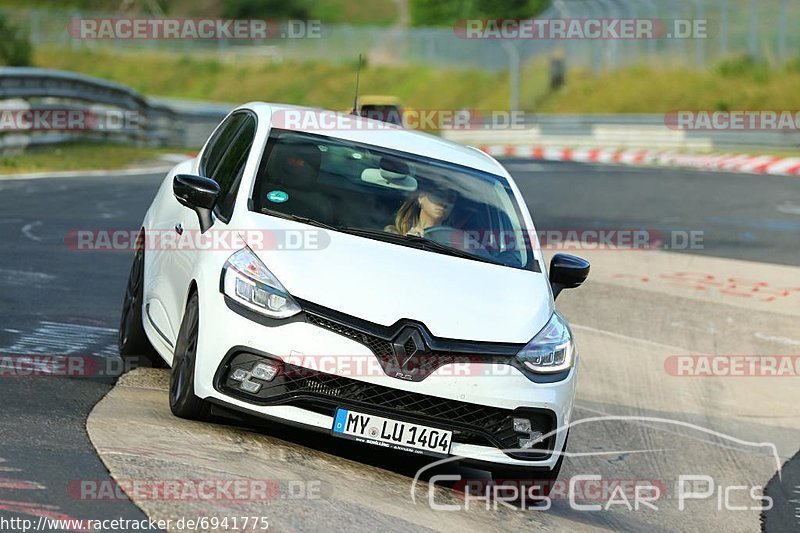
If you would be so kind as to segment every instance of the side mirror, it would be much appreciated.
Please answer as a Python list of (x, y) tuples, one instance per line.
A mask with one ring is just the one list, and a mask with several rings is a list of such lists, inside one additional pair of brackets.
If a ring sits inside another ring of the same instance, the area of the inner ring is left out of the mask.
[(217, 182), (209, 178), (199, 176), (184, 174), (179, 174), (174, 177), (173, 182), (173, 191), (178, 201), (183, 205), (195, 211), (198, 217), (200, 225), (201, 233), (203, 233), (211, 227), (213, 223), (211, 213), (220, 194), (220, 188)]
[(578, 257), (566, 254), (555, 254), (551, 260), (549, 273), (554, 299), (558, 296), (563, 289), (567, 289), (579, 287), (587, 278), (590, 270), (590, 265), (588, 261)]

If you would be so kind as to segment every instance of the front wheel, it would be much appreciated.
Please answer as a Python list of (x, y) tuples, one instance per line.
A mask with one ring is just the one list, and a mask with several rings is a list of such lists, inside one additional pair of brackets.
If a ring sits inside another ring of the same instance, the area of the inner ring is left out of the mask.
[(170, 377), (169, 390), (169, 402), (172, 413), (178, 417), (195, 420), (202, 420), (208, 418), (210, 404), (204, 400), (197, 397), (194, 392), (194, 379), (199, 330), (199, 299), (197, 293), (193, 293), (189, 298), (179, 332), (176, 344)]

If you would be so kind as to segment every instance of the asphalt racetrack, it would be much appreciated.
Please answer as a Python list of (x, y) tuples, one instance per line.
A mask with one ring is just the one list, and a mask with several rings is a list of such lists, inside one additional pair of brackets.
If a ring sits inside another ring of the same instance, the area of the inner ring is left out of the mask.
[[(562, 294), (557, 305), (573, 324), (581, 356), (578, 394), (561, 489), (554, 493), (551, 509), (465, 497), (458, 482), (426, 483), (444, 468), (427, 469), (414, 484), (415, 474), (427, 461), (287, 427), (221, 417), (213, 424), (192, 423), (172, 417), (167, 404), (166, 370), (138, 368), (115, 383), (123, 364), (116, 352), (116, 331), (131, 253), (73, 251), (65, 238), (76, 229), (136, 229), (163, 175), (140, 175), (0, 181), (0, 358), (0, 402), (0, 516), (38, 520), (41, 516), (82, 519), (265, 516), (277, 531), (428, 530), (465, 531), (575, 530), (674, 531), (796, 531), (800, 526), (800, 468), (791, 459), (800, 449), (800, 377), (677, 376), (670, 361), (687, 354), (800, 356), (800, 183), (796, 178), (505, 160), (526, 199), (540, 232), (644, 231), (653, 238), (648, 250), (571, 249), (592, 262), (592, 275), (585, 287)], [(94, 500), (81, 491), (83, 481), (108, 482), (114, 479), (270, 479), (278, 489), (268, 501), (204, 501), (134, 498), (121, 494)], [(9, 366), (16, 356), (57, 357), (82, 357), (88, 371), (67, 378), (41, 371), (28, 376)], [(630, 486), (656, 487), (658, 496), (636, 507)], [(486, 472), (455, 466), (449, 472), (485, 485)], [(568, 486), (572, 478), (581, 501), (570, 501)], [(773, 504), (760, 499), (763, 487)]]

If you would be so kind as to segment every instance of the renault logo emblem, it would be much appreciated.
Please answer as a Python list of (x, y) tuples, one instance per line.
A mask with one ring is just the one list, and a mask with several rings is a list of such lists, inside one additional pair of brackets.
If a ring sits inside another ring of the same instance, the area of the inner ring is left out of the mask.
[(392, 350), (398, 368), (406, 372), (412, 371), (414, 367), (419, 366), (419, 363), (408, 365), (413, 368), (408, 368), (407, 365), (410, 361), (418, 360), (420, 355), (425, 354), (428, 350), (420, 332), (417, 328), (407, 327), (402, 330), (392, 343)]

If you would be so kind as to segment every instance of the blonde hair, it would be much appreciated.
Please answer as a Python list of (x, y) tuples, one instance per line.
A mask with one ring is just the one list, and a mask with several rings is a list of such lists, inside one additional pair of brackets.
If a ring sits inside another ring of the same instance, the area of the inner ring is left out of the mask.
[(418, 200), (425, 193), (422, 191), (417, 191), (406, 199), (397, 212), (395, 219), (395, 226), (400, 235), (406, 235), (419, 221), (421, 207)]

